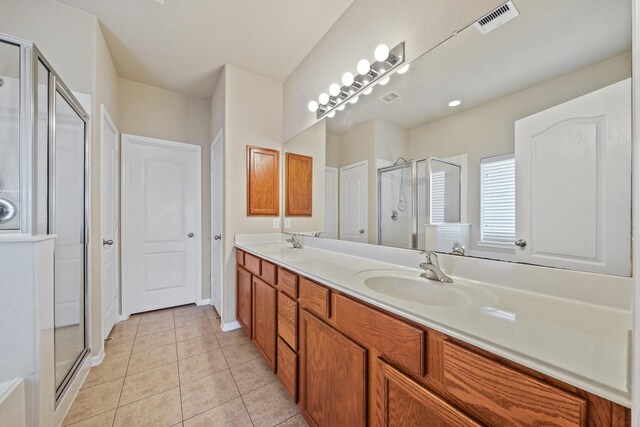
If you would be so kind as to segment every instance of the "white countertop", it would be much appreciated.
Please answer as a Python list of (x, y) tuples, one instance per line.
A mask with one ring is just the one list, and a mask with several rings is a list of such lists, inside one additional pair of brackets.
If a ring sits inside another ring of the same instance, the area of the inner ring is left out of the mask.
[(431, 306), (387, 296), (367, 287), (362, 278), (367, 270), (391, 270), (404, 274), (419, 274), (421, 270), (408, 268), (404, 266), (316, 248), (293, 249), (290, 244), (282, 242), (250, 242), (243, 240), (235, 242), (239, 248), (280, 265), (323, 284), (428, 327), (476, 346), (627, 407), (631, 407), (630, 380), (630, 337), (631, 311), (507, 287), (488, 284), (453, 276), (453, 288), (460, 289), (472, 297), (469, 303), (455, 307), (443, 307)]

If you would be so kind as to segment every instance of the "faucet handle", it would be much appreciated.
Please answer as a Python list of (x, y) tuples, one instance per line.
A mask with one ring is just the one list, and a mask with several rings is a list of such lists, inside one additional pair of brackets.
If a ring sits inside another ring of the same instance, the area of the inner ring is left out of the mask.
[(426, 257), (426, 263), (429, 264), (434, 265), (439, 267), (438, 259), (437, 255), (435, 251), (427, 250), (423, 250), (425, 251), (421, 251), (421, 255), (425, 255)]

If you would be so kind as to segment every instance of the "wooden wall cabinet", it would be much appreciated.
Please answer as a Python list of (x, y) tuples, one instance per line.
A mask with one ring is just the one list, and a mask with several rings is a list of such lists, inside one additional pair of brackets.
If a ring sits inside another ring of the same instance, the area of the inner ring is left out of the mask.
[(286, 153), (286, 194), (285, 198), (286, 202), (286, 216), (312, 216), (312, 197), (313, 175), (312, 167), (313, 157), (290, 153)]
[(247, 146), (247, 216), (279, 216), (279, 202), (280, 198), (279, 189), (279, 177), (280, 173), (279, 164), (280, 151), (276, 150), (251, 146)]

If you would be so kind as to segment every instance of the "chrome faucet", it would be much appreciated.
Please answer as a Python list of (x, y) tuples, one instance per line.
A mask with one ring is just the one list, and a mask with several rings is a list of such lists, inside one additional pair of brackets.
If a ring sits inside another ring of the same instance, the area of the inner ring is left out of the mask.
[(421, 277), (432, 280), (437, 280), (443, 283), (453, 283), (453, 280), (442, 271), (439, 266), (437, 255), (434, 251), (427, 250), (420, 253), (426, 256), (426, 262), (420, 263), (419, 267), (425, 271), (421, 275)]
[(288, 233), (290, 237), (287, 241), (288, 242), (292, 244), (293, 248), (298, 249), (303, 249), (303, 247), (301, 241), (301, 236), (293, 233)]
[(456, 255), (464, 256), (465, 254), (465, 249), (464, 245), (461, 245), (458, 241), (454, 241), (451, 254)]

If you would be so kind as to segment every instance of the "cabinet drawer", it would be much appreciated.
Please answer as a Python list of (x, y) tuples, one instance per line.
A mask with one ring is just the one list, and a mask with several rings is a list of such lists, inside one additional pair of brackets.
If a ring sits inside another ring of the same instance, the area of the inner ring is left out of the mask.
[(244, 258), (245, 252), (239, 249), (236, 249), (236, 261), (238, 265), (240, 265), (244, 266)]
[(255, 275), (260, 276), (261, 272), (261, 259), (249, 253), (245, 253), (244, 260), (244, 264), (245, 268)]
[(585, 426), (587, 404), (584, 399), (559, 389), (490, 359), (472, 352), (449, 341), (444, 341), (444, 384), (446, 391), (460, 401), (460, 405), (466, 407), (468, 412), (489, 425), (554, 426)]
[(297, 350), (297, 335), (298, 313), (298, 303), (280, 291), (278, 294), (278, 334), (292, 349)]
[(424, 376), (426, 372), (425, 340), (427, 335), (423, 330), (376, 310), (341, 295), (332, 294), (332, 317), (336, 324), (348, 335), (364, 345), (373, 347), (380, 351), (388, 359), (406, 368), (409, 372), (419, 376)]
[(277, 283), (279, 290), (285, 293), (291, 297), (295, 299), (298, 297), (298, 277), (297, 275), (282, 268), (278, 267), (277, 272)]
[(268, 261), (261, 260), (261, 278), (268, 283), (274, 286), (276, 285), (276, 266)]
[(317, 314), (325, 318), (329, 318), (330, 290), (303, 277), (300, 277), (299, 295), (299, 299), (301, 306), (307, 308)]
[(298, 355), (281, 339), (279, 339), (278, 342), (277, 369), (277, 375), (285, 388), (296, 403), (298, 399), (297, 390)]

